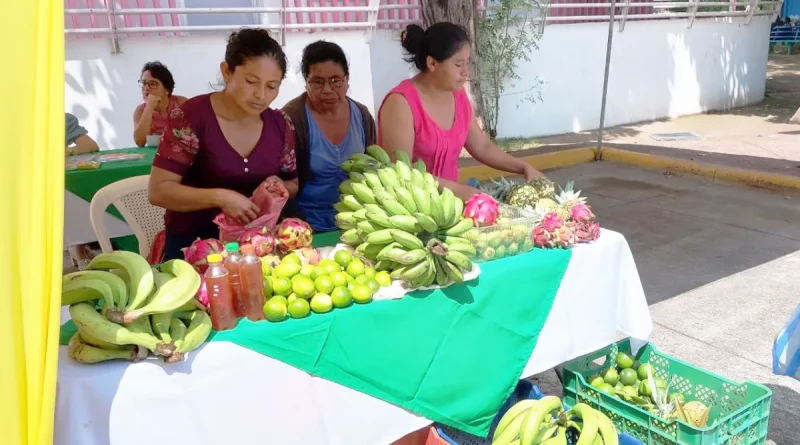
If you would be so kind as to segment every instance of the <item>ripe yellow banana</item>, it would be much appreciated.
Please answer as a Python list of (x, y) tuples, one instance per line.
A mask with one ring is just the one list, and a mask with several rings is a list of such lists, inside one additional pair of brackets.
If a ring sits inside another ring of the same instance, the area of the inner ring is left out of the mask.
[(137, 346), (132, 346), (113, 350), (103, 349), (84, 343), (79, 333), (76, 332), (69, 341), (68, 348), (70, 357), (80, 363), (89, 364), (112, 360), (123, 360), (134, 361), (138, 357), (137, 352)]
[(118, 345), (126, 345), (131, 344), (144, 347), (152, 351), (158, 355), (169, 356), (174, 350), (174, 345), (172, 344), (161, 342), (152, 335), (147, 333), (134, 333), (125, 327), (110, 321), (97, 312), (91, 304), (85, 303), (78, 303), (69, 307), (70, 315), (73, 321), (80, 331), (86, 332), (98, 339), (110, 343)]
[(595, 414), (598, 421), (598, 429), (600, 437), (602, 437), (602, 445), (619, 445), (619, 437), (615, 426), (611, 420), (602, 412), (595, 410)]
[(526, 414), (520, 434), (520, 441), (521, 445), (533, 445), (543, 421), (553, 411), (561, 408), (561, 401), (558, 397), (552, 396), (545, 396), (536, 403)]
[(540, 445), (567, 445), (566, 428), (564, 427), (558, 427), (555, 436), (546, 440), (540, 443)]
[(99, 254), (88, 264), (87, 269), (96, 270), (122, 269), (129, 279), (129, 302), (125, 309), (138, 309), (144, 304), (154, 287), (154, 279), (151, 268), (146, 259), (139, 255), (132, 252), (122, 251), (117, 251), (113, 252)]
[(534, 444), (544, 443), (548, 440), (554, 438), (559, 429), (559, 424), (554, 420), (556, 419), (548, 420), (546, 417), (541, 426), (534, 441)]
[(113, 307), (123, 308), (127, 305), (128, 299), (128, 294), (127, 285), (121, 277), (111, 272), (104, 271), (84, 270), (86, 271), (74, 272), (63, 276), (62, 280), (64, 283), (78, 279), (87, 278), (96, 279), (104, 281), (108, 284), (111, 289), (113, 297)]
[(596, 414), (597, 412), (589, 405), (582, 403), (578, 403), (567, 412), (565, 417), (569, 418), (576, 417), (582, 419), (583, 423), (583, 427), (581, 433), (576, 442), (576, 445), (591, 445), (593, 444), (598, 433), (598, 419)]
[(142, 316), (157, 313), (175, 311), (185, 304), (193, 299), (200, 287), (201, 283), (200, 277), (192, 265), (182, 260), (176, 259), (165, 263), (160, 267), (164, 272), (175, 276), (157, 290), (150, 300), (141, 309), (123, 311), (109, 310), (106, 317), (118, 323), (128, 324), (132, 323)]

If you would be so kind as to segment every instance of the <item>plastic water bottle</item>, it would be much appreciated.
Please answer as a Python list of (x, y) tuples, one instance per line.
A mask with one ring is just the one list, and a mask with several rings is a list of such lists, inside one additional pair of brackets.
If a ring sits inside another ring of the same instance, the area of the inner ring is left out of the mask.
[(246, 311), (244, 300), (244, 295), (241, 280), (240, 265), (242, 256), (239, 251), (239, 244), (234, 242), (226, 244), (226, 248), (227, 255), (224, 261), (224, 265), (228, 272), (232, 295), (234, 312), (237, 317), (245, 317)]
[(239, 265), (243, 294), (243, 299), (247, 318), (252, 321), (256, 321), (265, 319), (263, 308), (265, 301), (264, 287), (262, 265), (260, 259), (255, 255), (254, 246), (247, 244), (241, 248), (243, 254), (242, 259)]
[(222, 263), (222, 256), (219, 254), (211, 254), (206, 257), (209, 266), (205, 274), (206, 285), (209, 301), (212, 324), (213, 329), (219, 331), (234, 328), (237, 322), (233, 307), (232, 295), (228, 272)]

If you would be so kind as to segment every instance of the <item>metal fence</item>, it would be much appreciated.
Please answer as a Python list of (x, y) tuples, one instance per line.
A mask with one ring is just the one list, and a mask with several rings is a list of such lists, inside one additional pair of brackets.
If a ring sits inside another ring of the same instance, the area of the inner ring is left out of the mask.
[[(365, 30), (369, 32), (381, 28), (401, 28), (408, 24), (421, 22), (421, 0), (65, 0), (65, 32), (68, 40), (87, 38), (110, 38), (118, 51), (118, 39), (132, 37), (173, 36), (213, 32), (228, 32), (249, 24), (275, 30), (284, 43), (285, 33), (336, 30)], [(746, 17), (747, 24), (753, 16), (768, 15), (774, 17), (780, 9), (784, 0), (739, 0), (717, 1), (694, 0), (674, 1), (644, 0), (615, 0), (614, 18), (621, 31), (628, 20), (686, 20), (689, 28), (697, 17)], [(611, 0), (552, 0), (543, 2), (534, 19), (551, 25), (586, 22), (606, 22), (611, 19)], [(481, 14), (491, 13), (492, 7), (499, 0), (475, 0)]]

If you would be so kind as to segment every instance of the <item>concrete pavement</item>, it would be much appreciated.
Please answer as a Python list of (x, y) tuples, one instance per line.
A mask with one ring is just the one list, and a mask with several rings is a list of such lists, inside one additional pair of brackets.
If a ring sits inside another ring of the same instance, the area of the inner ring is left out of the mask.
[[(712, 182), (704, 178), (676, 176), (614, 163), (602, 162), (575, 166), (546, 173), (560, 185), (572, 179), (598, 215), (601, 226), (620, 232), (629, 240), (646, 293), (655, 326), (651, 340), (663, 352), (735, 380), (749, 380), (767, 385), (773, 392), (769, 437), (770, 444), (793, 445), (800, 443), (800, 381), (772, 375), (772, 341), (800, 300), (800, 194), (780, 193)], [(562, 389), (553, 372), (548, 372), (533, 378), (546, 393), (560, 394)]]

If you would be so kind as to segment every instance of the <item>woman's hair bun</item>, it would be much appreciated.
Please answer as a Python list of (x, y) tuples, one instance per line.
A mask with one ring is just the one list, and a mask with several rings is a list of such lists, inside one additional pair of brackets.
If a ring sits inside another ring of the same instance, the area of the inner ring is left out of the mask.
[(401, 43), (403, 47), (409, 55), (414, 56), (418, 55), (421, 50), (425, 34), (425, 30), (417, 24), (409, 24), (401, 34)]

